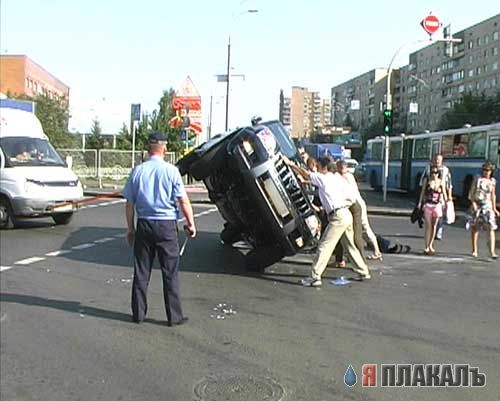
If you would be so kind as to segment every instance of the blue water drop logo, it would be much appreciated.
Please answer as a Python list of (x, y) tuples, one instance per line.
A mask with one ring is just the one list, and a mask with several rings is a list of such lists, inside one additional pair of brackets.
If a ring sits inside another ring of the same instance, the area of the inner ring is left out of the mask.
[(354, 370), (352, 365), (349, 365), (344, 375), (344, 382), (347, 386), (351, 387), (355, 385), (357, 382), (357, 376), (355, 370)]

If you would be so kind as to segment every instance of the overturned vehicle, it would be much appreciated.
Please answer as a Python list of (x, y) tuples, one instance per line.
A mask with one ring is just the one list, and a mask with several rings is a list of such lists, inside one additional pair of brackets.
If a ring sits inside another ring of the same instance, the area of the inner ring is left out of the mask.
[(251, 127), (241, 128), (215, 137), (196, 148), (176, 163), (182, 175), (189, 174), (197, 180), (203, 180), (207, 188), (210, 199), (217, 207), (225, 221), (224, 228), (220, 235), (223, 243), (230, 244), (243, 240), (250, 244), (252, 249), (247, 255), (247, 268), (260, 270), (283, 258), (314, 247), (319, 236), (320, 226), (319, 219), (312, 207), (306, 189), (299, 183), (291, 169), (284, 162), (283, 156), (302, 164), (302, 162), (294, 145), (280, 121), (270, 121)]

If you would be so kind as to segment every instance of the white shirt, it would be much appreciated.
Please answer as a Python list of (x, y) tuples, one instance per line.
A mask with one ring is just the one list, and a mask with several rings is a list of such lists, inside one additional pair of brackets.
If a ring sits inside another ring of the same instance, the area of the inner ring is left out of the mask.
[(317, 187), (322, 205), (327, 214), (338, 208), (351, 206), (355, 198), (355, 195), (352, 187), (347, 180), (337, 173), (329, 172), (325, 174), (319, 173), (310, 173), (310, 177), (311, 183)]

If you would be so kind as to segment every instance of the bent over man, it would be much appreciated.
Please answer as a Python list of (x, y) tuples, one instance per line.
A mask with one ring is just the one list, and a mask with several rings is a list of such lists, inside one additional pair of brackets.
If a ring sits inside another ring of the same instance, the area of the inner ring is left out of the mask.
[[(157, 254), (162, 274), (164, 298), (168, 326), (184, 324), (188, 320), (184, 315), (181, 307), (178, 271), (179, 261), (179, 249), (177, 227), (177, 201), (185, 217), (187, 224), (185, 228), (187, 236), (195, 237), (196, 231), (192, 208), (188, 198), (178, 169), (174, 166), (164, 161), (163, 157), (166, 149), (166, 138), (162, 133), (156, 132), (149, 135), (149, 159), (134, 169), (124, 189), (123, 195), (126, 199), (127, 241), (134, 250), (134, 276), (132, 288), (132, 318), (134, 322), (139, 323), (145, 319), (148, 307), (147, 302), (147, 291), (151, 275), (153, 262)], [(137, 212), (137, 227), (134, 229), (134, 216)]]
[(290, 160), (285, 161), (296, 173), (311, 181), (318, 189), (321, 202), (328, 216), (329, 223), (321, 238), (312, 266), (311, 276), (302, 280), (302, 285), (316, 287), (322, 285), (321, 277), (337, 244), (340, 239), (354, 266), (353, 270), (358, 274), (360, 279), (366, 280), (371, 278), (369, 270), (354, 241), (353, 218), (349, 208), (354, 202), (354, 194), (346, 180), (337, 173), (330, 172), (328, 167), (333, 161), (328, 157), (321, 157), (318, 161), (318, 173), (310, 172), (294, 164)]

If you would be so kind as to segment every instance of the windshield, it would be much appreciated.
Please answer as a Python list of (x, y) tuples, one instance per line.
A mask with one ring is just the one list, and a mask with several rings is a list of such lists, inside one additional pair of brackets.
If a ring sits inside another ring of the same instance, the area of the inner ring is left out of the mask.
[(264, 125), (268, 127), (273, 133), (276, 139), (279, 144), (281, 152), (289, 158), (295, 158), (297, 154), (297, 150), (294, 144), (290, 138), (287, 132), (283, 126), (278, 120), (273, 122), (266, 122)]
[(17, 166), (64, 166), (65, 164), (59, 155), (48, 141), (40, 138), (18, 137), (7, 137), (5, 138), (0, 138), (0, 146), (5, 157), (5, 164), (10, 167)]

